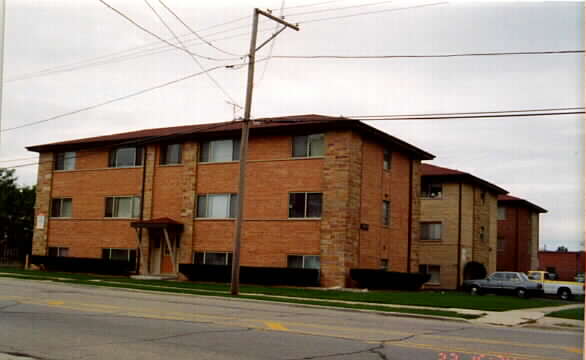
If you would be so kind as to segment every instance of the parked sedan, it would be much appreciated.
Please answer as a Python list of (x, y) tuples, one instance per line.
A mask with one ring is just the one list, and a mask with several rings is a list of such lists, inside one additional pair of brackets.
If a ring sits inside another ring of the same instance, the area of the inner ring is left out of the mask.
[(530, 295), (538, 295), (543, 294), (543, 288), (542, 284), (531, 281), (528, 278), (524, 273), (516, 272), (495, 272), (486, 278), (477, 280), (466, 280), (463, 285), (465, 289), (469, 290), (474, 295), (491, 292), (492, 293), (502, 293), (515, 294), (520, 297), (524, 298)]

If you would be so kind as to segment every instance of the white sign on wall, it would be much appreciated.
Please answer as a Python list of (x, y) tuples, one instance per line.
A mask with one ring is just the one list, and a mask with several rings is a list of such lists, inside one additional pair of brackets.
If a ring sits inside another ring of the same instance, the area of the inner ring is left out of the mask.
[(45, 223), (45, 216), (43, 215), (39, 215), (37, 216), (36, 225), (36, 229), (44, 229)]

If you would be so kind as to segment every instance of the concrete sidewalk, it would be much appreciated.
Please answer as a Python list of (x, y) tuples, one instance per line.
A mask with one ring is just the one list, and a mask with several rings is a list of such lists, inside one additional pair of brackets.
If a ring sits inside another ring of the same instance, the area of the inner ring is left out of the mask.
[(485, 316), (475, 319), (469, 321), (471, 322), (494, 325), (507, 326), (521, 326), (529, 324), (539, 324), (546, 327), (556, 325), (559, 327), (575, 327), (584, 328), (584, 321), (559, 318), (546, 318), (547, 314), (563, 310), (583, 308), (585, 304), (571, 304), (562, 306), (552, 307), (505, 311), (503, 312), (486, 312)]

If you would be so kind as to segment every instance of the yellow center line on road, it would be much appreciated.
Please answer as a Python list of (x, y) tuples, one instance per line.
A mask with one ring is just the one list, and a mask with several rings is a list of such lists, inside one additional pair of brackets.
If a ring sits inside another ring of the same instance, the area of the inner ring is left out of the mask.
[(276, 322), (265, 322), (266, 325), (269, 329), (279, 331), (287, 331), (289, 330), (280, 323)]

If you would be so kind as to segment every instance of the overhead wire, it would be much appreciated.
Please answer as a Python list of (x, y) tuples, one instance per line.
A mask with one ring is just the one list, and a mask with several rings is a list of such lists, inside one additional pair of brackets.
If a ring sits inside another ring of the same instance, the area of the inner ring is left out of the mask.
[[(153, 6), (150, 4), (148, 0), (143, 0), (146, 4), (156, 16), (169, 32), (181, 46), (183, 48), (187, 51), (187, 48), (182, 41), (177, 35), (174, 31), (166, 22)], [(208, 78), (231, 102), (236, 103), (236, 102), (232, 97), (226, 90), (209, 72), (205, 72), (205, 74)], [(205, 69), (201, 62), (193, 54), (189, 53), (191, 58), (202, 71), (205, 71)]]
[[(259, 86), (262, 82), (264, 78), (266, 72), (276, 43), (276, 39), (272, 41), (269, 47), (267, 58), (267, 60), (264, 64), (259, 80), (257, 82), (257, 86)], [(285, 4), (285, 0), (282, 0), (281, 5), (280, 12), (280, 16), (283, 17), (284, 13)], [(275, 26), (273, 31), (275, 35), (279, 29), (279, 23), (275, 23)]]
[(584, 53), (585, 50), (573, 49), (571, 50), (556, 50), (534, 51), (521, 51), (491, 52), (465, 53), (437, 54), (432, 54), (410, 55), (405, 54), (399, 55), (274, 55), (273, 58), (282, 59), (323, 59), (346, 60), (362, 60), (385, 59), (418, 58), (445, 58), (462, 57), (485, 56), (500, 56), (523, 55), (545, 55), (568, 54), (573, 54)]

